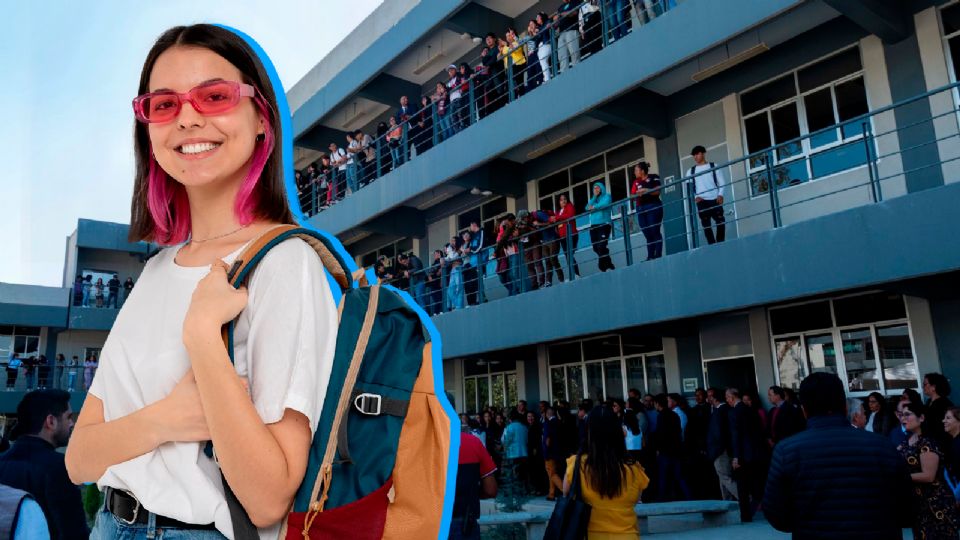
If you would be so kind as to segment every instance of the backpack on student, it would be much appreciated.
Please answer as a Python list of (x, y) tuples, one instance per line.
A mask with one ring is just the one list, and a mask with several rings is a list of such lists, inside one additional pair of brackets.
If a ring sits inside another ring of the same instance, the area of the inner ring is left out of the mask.
[[(710, 165), (713, 180), (716, 188), (721, 189), (718, 182), (716, 170), (715, 163), (709, 161), (709, 167)], [(696, 173), (696, 169), (697, 165), (694, 165), (690, 170), (689, 176), (694, 177)]]
[[(319, 423), (312, 442), (306, 474), (281, 529), (280, 539), (346, 538), (365, 540), (412, 538), (438, 538), (445, 497), (447, 467), (450, 456), (452, 422), (438, 401), (432, 364), (432, 345), (418, 313), (392, 288), (368, 284), (362, 270), (352, 273), (329, 239), (315, 231), (284, 224), (264, 233), (236, 259), (227, 276), (233, 287), (241, 286), (264, 255), (280, 242), (295, 237), (307, 242), (319, 255), (325, 268), (341, 288), (338, 333), (332, 371)], [(223, 478), (236, 540), (259, 540), (258, 532)], [(223, 327), (222, 337), (233, 361), (233, 321)]]

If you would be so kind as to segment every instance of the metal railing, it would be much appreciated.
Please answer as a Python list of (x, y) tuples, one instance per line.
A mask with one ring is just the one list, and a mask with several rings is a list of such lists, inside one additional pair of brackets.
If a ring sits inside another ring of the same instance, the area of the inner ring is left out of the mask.
[[(429, 267), (392, 282), (405, 289), (432, 315), (524, 293), (597, 273), (656, 259), (671, 251), (682, 251), (725, 241), (727, 230), (740, 237), (858, 206), (879, 202), (889, 194), (906, 194), (908, 178), (930, 174), (960, 174), (960, 138), (957, 83), (848, 119), (834, 125), (739, 158), (703, 168), (681, 178), (663, 181), (659, 189), (618, 200), (597, 199), (577, 208), (578, 215), (564, 219), (543, 211), (533, 211), (529, 220), (498, 227), (500, 242), (473, 253), (436, 258)], [(934, 114), (896, 127), (894, 112), (921, 100), (930, 100)], [(820, 145), (832, 131), (838, 140)], [(718, 190), (722, 197), (712, 197)]]
[(662, 15), (684, 0), (591, 0), (578, 3), (567, 11), (554, 13), (533, 35), (529, 29), (513, 43), (494, 43), (494, 53), (483, 55), (466, 64), (466, 74), (458, 67), (458, 81), (450, 90), (436, 90), (412, 105), (415, 111), (407, 116), (394, 115), (395, 124), (384, 125), (376, 137), (371, 136), (350, 147), (347, 141), (331, 141), (348, 154), (342, 163), (332, 163), (311, 175), (303, 170), (297, 185), (299, 202), (306, 217), (312, 216), (480, 121), (502, 107), (520, 98), (631, 32)]
[(88, 308), (121, 309), (128, 295), (133, 291), (122, 282), (112, 285), (108, 282), (92, 281), (75, 282), (72, 286), (70, 294), (70, 305), (74, 308)]
[(15, 391), (24, 392), (39, 389), (60, 389), (72, 392), (84, 392), (88, 390), (96, 371), (97, 367), (57, 365), (27, 362), (27, 365), (11, 368), (8, 362), (2, 362), (0, 366), (0, 376), (4, 376), (4, 382), (3, 391)]

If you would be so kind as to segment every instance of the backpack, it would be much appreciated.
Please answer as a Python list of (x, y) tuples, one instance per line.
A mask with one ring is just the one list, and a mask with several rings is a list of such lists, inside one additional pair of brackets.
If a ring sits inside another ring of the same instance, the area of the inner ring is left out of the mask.
[[(716, 188), (720, 190), (720, 187), (717, 178), (716, 168), (714, 163), (710, 161), (709, 165), (711, 168), (712, 177)], [(694, 177), (696, 169), (696, 165), (690, 169), (689, 176)]]
[[(328, 237), (311, 230), (290, 225), (274, 227), (256, 240), (237, 258), (227, 275), (232, 286), (239, 287), (270, 248), (289, 238), (298, 237), (312, 246), (342, 291), (339, 303), (339, 326), (332, 371), (319, 423), (312, 440), (306, 474), (280, 531), (280, 539), (347, 538), (365, 540), (439, 537), (444, 501), (454, 495), (446, 492), (446, 476), (450, 459), (452, 421), (437, 399), (432, 359), (432, 343), (416, 309), (393, 288), (374, 284), (369, 287), (362, 269), (353, 274)], [(260, 540), (257, 531), (223, 477), (224, 488), (237, 540)], [(233, 320), (223, 327), (222, 337), (233, 362)]]

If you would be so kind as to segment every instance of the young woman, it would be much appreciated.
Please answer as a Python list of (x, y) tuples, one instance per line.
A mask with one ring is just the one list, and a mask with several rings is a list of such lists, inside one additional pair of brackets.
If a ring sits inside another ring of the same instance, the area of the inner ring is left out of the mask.
[(901, 422), (908, 434), (907, 440), (898, 446), (898, 450), (906, 461), (915, 487), (914, 495), (918, 512), (913, 531), (914, 538), (957, 538), (960, 525), (960, 514), (957, 509), (956, 501), (944, 478), (944, 455), (935, 442), (924, 434), (927, 409), (923, 405), (907, 401), (902, 407)]
[(927, 417), (926, 434), (942, 447), (946, 446), (947, 438), (944, 433), (942, 424), (946, 411), (954, 405), (949, 398), (951, 387), (946, 377), (939, 373), (928, 373), (924, 375), (922, 387), (923, 393), (929, 400), (926, 405), (928, 412)]
[(943, 422), (944, 430), (950, 441), (949, 446), (944, 451), (946, 463), (945, 465), (952, 478), (954, 487), (954, 493), (960, 491), (958, 484), (960, 484), (960, 408), (956, 407), (950, 407), (946, 413)]
[(104, 284), (102, 278), (98, 278), (98, 279), (94, 287), (95, 291), (96, 307), (101, 308), (103, 307), (104, 293)]
[(437, 124), (436, 128), (437, 134), (437, 143), (441, 142), (453, 136), (455, 133), (452, 122), (453, 115), (451, 111), (451, 106), (446, 86), (442, 82), (438, 82), (435, 87), (435, 93), (432, 97), (436, 107), (436, 112)]
[[(596, 406), (587, 414), (587, 437), (580, 450), (580, 487), (583, 500), (592, 507), (588, 528), (587, 539), (623, 540), (640, 538), (634, 506), (649, 483), (649, 479), (640, 465), (627, 452), (621, 420), (608, 406)], [(563, 484), (564, 494), (568, 494), (572, 486), (576, 455), (568, 458)]]
[(631, 187), (631, 194), (637, 197), (635, 204), (637, 215), (638, 223), (646, 240), (647, 260), (661, 258), (663, 242), (661, 228), (663, 217), (663, 206), (660, 196), (661, 181), (658, 175), (649, 173), (650, 164), (646, 162), (639, 162), (634, 168), (635, 179)]
[[(255, 52), (238, 35), (214, 25), (171, 28), (157, 39), (143, 66), (136, 103), (135, 155), (137, 162), (129, 241), (147, 240), (166, 246), (146, 263), (133, 295), (121, 309), (101, 352), (101, 362), (66, 451), (66, 467), (73, 483), (94, 482), (106, 490), (106, 500), (90, 538), (152, 539), (160, 529), (164, 537), (202, 539), (232, 537), (233, 528), (221, 481), (221, 471), (263, 539), (275, 537), (305, 473), (309, 447), (323, 406), (324, 382), (329, 378), (337, 328), (336, 308), (320, 260), (309, 246), (297, 238), (280, 243), (260, 263), (245, 287), (234, 289), (226, 279), (227, 268), (249, 243), (276, 225), (294, 223), (284, 192), (278, 112), (271, 82)], [(235, 330), (235, 367), (220, 339), (221, 325), (239, 316)], [(212, 440), (217, 459), (208, 456), (203, 447)]]

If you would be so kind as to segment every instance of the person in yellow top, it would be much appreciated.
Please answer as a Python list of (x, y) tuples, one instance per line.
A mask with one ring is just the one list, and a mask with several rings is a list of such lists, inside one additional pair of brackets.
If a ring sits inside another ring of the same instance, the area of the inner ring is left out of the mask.
[[(580, 459), (580, 487), (583, 501), (592, 507), (588, 528), (588, 540), (634, 540), (640, 537), (634, 506), (650, 482), (642, 466), (628, 455), (620, 419), (610, 408), (600, 405), (591, 410), (587, 417), (587, 437)], [(567, 459), (567, 467), (563, 485), (564, 495), (568, 494), (572, 484), (576, 455)]]
[(512, 27), (507, 29), (505, 40), (500, 40), (500, 55), (503, 59), (504, 65), (508, 71), (511, 61), (513, 65), (514, 95), (513, 100), (524, 94), (525, 90), (524, 76), (526, 71), (526, 63), (525, 48), (520, 45), (517, 33)]

